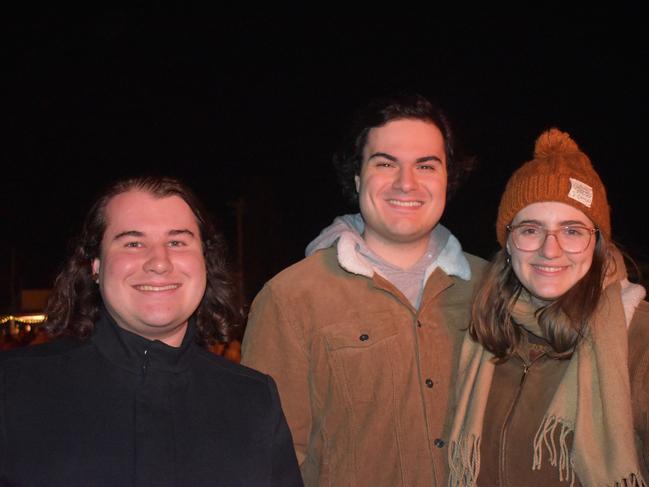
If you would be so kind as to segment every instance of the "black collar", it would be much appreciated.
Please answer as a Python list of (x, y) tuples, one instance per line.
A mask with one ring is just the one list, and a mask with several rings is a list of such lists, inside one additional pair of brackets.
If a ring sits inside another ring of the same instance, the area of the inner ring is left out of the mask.
[(191, 317), (181, 344), (178, 348), (169, 346), (158, 340), (149, 340), (141, 336), (119, 327), (107, 310), (102, 306), (100, 312), (100, 318), (95, 324), (91, 340), (108, 360), (121, 367), (137, 373), (141, 373), (144, 362), (148, 370), (156, 371), (179, 372), (186, 368), (192, 355), (196, 350), (197, 346), (195, 342), (196, 332), (195, 319)]

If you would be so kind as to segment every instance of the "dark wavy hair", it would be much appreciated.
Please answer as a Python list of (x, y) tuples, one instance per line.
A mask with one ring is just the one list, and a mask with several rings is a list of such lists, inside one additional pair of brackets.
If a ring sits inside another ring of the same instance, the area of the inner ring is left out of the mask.
[(333, 163), (343, 195), (348, 202), (354, 205), (358, 206), (358, 196), (354, 180), (355, 176), (360, 175), (363, 159), (363, 150), (367, 142), (367, 138), (370, 130), (384, 125), (393, 120), (406, 119), (415, 119), (433, 123), (440, 131), (444, 140), (448, 174), (447, 199), (451, 196), (465, 177), (474, 168), (475, 158), (457, 158), (454, 136), (449, 122), (443, 110), (421, 95), (414, 93), (402, 93), (392, 96), (375, 99), (356, 113), (353, 119), (351, 127), (340, 149), (334, 154)]
[(207, 274), (205, 293), (195, 313), (198, 342), (206, 346), (218, 342), (227, 343), (240, 337), (242, 333), (242, 318), (226, 261), (226, 246), (223, 238), (216, 230), (196, 196), (185, 184), (173, 178), (152, 176), (144, 176), (118, 181), (110, 186), (97, 198), (86, 216), (83, 226), (74, 243), (72, 254), (55, 280), (54, 287), (46, 308), (47, 319), (46, 328), (52, 336), (69, 335), (84, 339), (90, 336), (94, 324), (97, 320), (102, 302), (98, 287), (94, 281), (91, 266), (94, 259), (100, 257), (101, 243), (107, 225), (106, 216), (106, 206), (113, 197), (129, 191), (143, 191), (157, 198), (177, 196), (183, 199), (194, 213), (200, 233)]
[[(472, 318), (469, 330), (471, 337), (494, 355), (500, 363), (508, 360), (514, 353), (521, 340), (523, 330), (513, 321), (512, 311), (517, 300), (525, 289), (513, 270), (507, 251), (503, 248), (497, 252), (489, 266), (478, 289), (472, 308)], [(598, 232), (592, 263), (586, 274), (564, 294), (537, 312), (537, 318), (544, 335), (554, 350), (553, 356), (560, 359), (570, 357), (587, 330), (588, 324), (596, 310), (603, 292), (602, 285), (607, 274), (617, 272), (617, 265), (611, 254), (609, 242)]]

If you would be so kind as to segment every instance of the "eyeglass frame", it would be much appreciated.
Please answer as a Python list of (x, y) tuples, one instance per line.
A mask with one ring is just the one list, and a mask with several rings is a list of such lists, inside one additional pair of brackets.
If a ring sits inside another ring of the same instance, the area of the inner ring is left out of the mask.
[[(523, 223), (515, 225), (510, 224), (505, 227), (508, 233), (512, 235), (512, 231), (523, 226), (534, 226), (545, 231), (545, 236), (541, 241), (540, 245), (536, 249), (530, 250), (526, 250), (519, 248), (513, 236), (512, 240), (516, 249), (522, 252), (536, 252), (544, 246), (549, 235), (553, 235), (555, 238), (557, 243), (564, 253), (577, 254), (585, 252), (588, 248), (592, 239), (592, 236), (601, 230), (597, 227), (590, 228), (582, 225), (564, 225), (554, 230), (549, 230), (544, 227), (527, 223)], [(577, 227), (588, 231), (589, 235), (589, 239), (583, 250), (577, 251), (569, 251), (564, 249), (559, 240), (557, 234), (562, 228)]]

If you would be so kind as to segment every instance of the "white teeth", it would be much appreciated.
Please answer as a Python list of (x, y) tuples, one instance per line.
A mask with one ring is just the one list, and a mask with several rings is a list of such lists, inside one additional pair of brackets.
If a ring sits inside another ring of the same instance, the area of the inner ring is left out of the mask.
[(141, 285), (135, 286), (138, 290), (142, 291), (153, 292), (160, 292), (169, 290), (176, 289), (181, 286), (178, 284), (170, 284), (172, 285), (161, 286)]
[(564, 268), (562, 267), (554, 267), (540, 266), (536, 266), (536, 268), (544, 272), (547, 272), (552, 273), (561, 271)]
[(391, 199), (387, 201), (391, 204), (398, 206), (410, 207), (421, 206), (423, 202), (417, 201), (403, 201)]

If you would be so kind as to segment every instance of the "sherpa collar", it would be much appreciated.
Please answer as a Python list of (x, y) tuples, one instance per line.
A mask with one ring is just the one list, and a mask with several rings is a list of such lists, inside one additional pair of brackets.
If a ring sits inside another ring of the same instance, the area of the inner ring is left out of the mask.
[[(371, 278), (376, 272), (374, 268), (362, 254), (360, 250), (364, 252), (368, 250), (362, 237), (365, 225), (361, 214), (348, 214), (336, 218), (331, 225), (325, 228), (306, 248), (306, 256), (310, 255), (316, 251), (336, 244), (338, 261), (341, 267), (351, 273)], [(456, 276), (464, 280), (470, 280), (471, 276), (470, 267), (459, 242), (443, 225), (438, 224), (433, 231), (431, 238), (435, 239), (436, 234), (449, 233), (448, 239), (437, 257), (425, 271), (424, 283), (435, 269), (439, 267), (448, 275)]]

